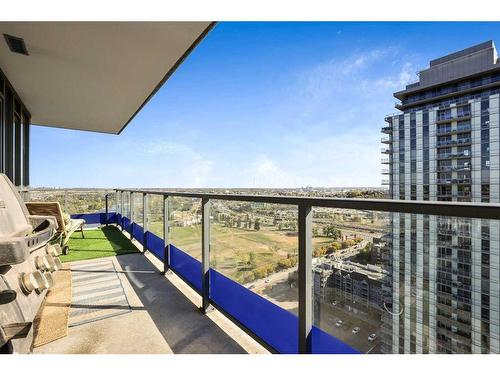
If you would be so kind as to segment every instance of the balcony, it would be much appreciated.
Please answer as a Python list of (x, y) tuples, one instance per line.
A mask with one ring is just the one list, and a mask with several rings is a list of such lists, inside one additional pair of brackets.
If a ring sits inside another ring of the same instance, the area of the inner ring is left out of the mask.
[(471, 114), (469, 113), (463, 113), (463, 114), (456, 116), (438, 116), (437, 120), (436, 121), (437, 124), (446, 123), (457, 121), (461, 121), (470, 119), (471, 118)]
[(454, 172), (452, 171), (459, 172), (466, 172), (471, 171), (471, 167), (468, 165), (461, 165), (455, 166), (445, 165), (443, 166), (438, 166), (436, 169), (437, 172)]
[(439, 148), (444, 147), (457, 146), (461, 146), (470, 145), (471, 143), (471, 138), (461, 138), (463, 139), (451, 140), (438, 140), (436, 146)]
[[(491, 218), (499, 215), (492, 205), (378, 200), (316, 198), (148, 191), (138, 190), (119, 190), (105, 194), (104, 212), (72, 215), (86, 220), (88, 225), (99, 225), (103, 234), (118, 231), (123, 238), (136, 246), (136, 251), (128, 254), (117, 254), (113, 257), (70, 263), (75, 282), (103, 272), (104, 263), (112, 264), (105, 272), (119, 273), (127, 298), (130, 312), (84, 325), (79, 328), (71, 328), (67, 337), (36, 349), (36, 353), (82, 352), (90, 334), (98, 328), (111, 340), (104, 340), (101, 347), (91, 349), (100, 352), (121, 352), (125, 346), (129, 352), (198, 353), (234, 353), (257, 352), (296, 353), (302, 350), (318, 353), (357, 353), (372, 349), (356, 336), (347, 336), (326, 320), (311, 320), (312, 328), (306, 328), (301, 311), (315, 302), (316, 288), (313, 296), (309, 292), (315, 275), (306, 259), (313, 259), (312, 235), (313, 211), (348, 209), (354, 214), (364, 212), (388, 215), (397, 212), (419, 215), (444, 215)], [(298, 254), (298, 284), (292, 289), (297, 296), (292, 309), (283, 300), (283, 290), (265, 280), (243, 283), (228, 275), (229, 270), (209, 251), (219, 251), (221, 227), (217, 213), (222, 204), (246, 203), (296, 207), (298, 226), (297, 234)], [(199, 229), (199, 253), (193, 252), (191, 244), (176, 245), (182, 238), (177, 236), (179, 223), (171, 211), (178, 199), (199, 203), (200, 219), (192, 224)], [(330, 297), (342, 301), (343, 310), (333, 314), (341, 314), (343, 322), (356, 321), (350, 310), (349, 301), (370, 298), (369, 284), (363, 284), (364, 288), (343, 292), (344, 297)], [(370, 332), (381, 329), (385, 314), (380, 315), (380, 307), (366, 307), (366, 314), (378, 314), (364, 329)], [(99, 230), (86, 231), (85, 239), (76, 238), (74, 252), (92, 249), (92, 239)], [(387, 277), (390, 267), (388, 261), (384, 268), (371, 267), (362, 272)], [(304, 328), (308, 330), (311, 343), (301, 350), (301, 332)], [(341, 286), (331, 288), (327, 276), (322, 286), (328, 295), (335, 295)], [(330, 316), (331, 305), (320, 304), (321, 316)], [(276, 288), (278, 297), (269, 298), (266, 284)], [(361, 265), (351, 265), (342, 272), (352, 272)], [(386, 294), (393, 290), (390, 286), (382, 284)], [(386, 227), (386, 234), (379, 239), (392, 239)], [(259, 293), (255, 285), (260, 283), (264, 286)], [(440, 230), (454, 230), (449, 226), (441, 226)], [(135, 330), (134, 323), (141, 326), (141, 332)]]
[(437, 169), (438, 172), (452, 172), (450, 171), (462, 172), (471, 171), (471, 167), (468, 165), (460, 165), (456, 166), (438, 166)]
[(381, 132), (385, 134), (392, 134), (392, 125), (388, 125), (390, 126), (385, 126), (381, 128)]
[(438, 178), (437, 180), (437, 184), (443, 185), (460, 184), (471, 184), (471, 179), (469, 178), (456, 178), (440, 179)]
[(381, 137), (381, 143), (386, 144), (391, 144), (392, 142), (392, 137), (388, 136), (383, 136), (385, 137)]
[(447, 153), (438, 153), (437, 156), (437, 160), (460, 159), (463, 158), (470, 158), (471, 156), (471, 152), (469, 151), (467, 152)]
[(447, 135), (472, 132), (471, 131), (472, 129), (471, 125), (466, 125), (468, 126), (458, 126), (454, 128), (448, 127), (440, 129), (437, 129), (436, 134), (439, 136), (443, 135)]

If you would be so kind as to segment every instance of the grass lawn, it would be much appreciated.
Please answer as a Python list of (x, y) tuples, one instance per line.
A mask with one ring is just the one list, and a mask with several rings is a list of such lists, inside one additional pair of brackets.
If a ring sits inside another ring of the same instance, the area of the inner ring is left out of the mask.
[(60, 256), (61, 262), (68, 262), (113, 256), (138, 252), (137, 248), (130, 241), (119, 229), (113, 226), (92, 230), (84, 231), (85, 239), (81, 238), (81, 233), (77, 232), (73, 234), (69, 241), (69, 254)]
[[(224, 274), (239, 282), (244, 282), (246, 276), (251, 273), (254, 268), (277, 262), (290, 256), (296, 256), (298, 245), (298, 237), (294, 235), (289, 235), (285, 232), (266, 227), (262, 227), (259, 231), (237, 228), (228, 228), (217, 223), (211, 223), (211, 261), (213, 266)], [(170, 238), (172, 244), (201, 261), (201, 225), (193, 225), (188, 227), (171, 227)], [(313, 238), (313, 244), (315, 248), (330, 244), (334, 240), (326, 238)], [(150, 229), (161, 236), (163, 223), (150, 223)], [(254, 257), (254, 267), (249, 266), (246, 261), (251, 252)]]

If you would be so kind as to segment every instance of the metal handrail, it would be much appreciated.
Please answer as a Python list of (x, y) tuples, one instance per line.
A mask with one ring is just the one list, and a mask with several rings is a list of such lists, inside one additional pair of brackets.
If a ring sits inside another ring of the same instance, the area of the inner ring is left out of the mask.
[(115, 189), (115, 191), (151, 194), (166, 196), (218, 200), (239, 201), (303, 206), (365, 210), (388, 212), (446, 216), (453, 216), (471, 218), (500, 219), (500, 204), (496, 203), (462, 202), (427, 201), (419, 201), (384, 199), (333, 198), (325, 197), (312, 197), (290, 196), (234, 194), (206, 193), (152, 190), (130, 189)]

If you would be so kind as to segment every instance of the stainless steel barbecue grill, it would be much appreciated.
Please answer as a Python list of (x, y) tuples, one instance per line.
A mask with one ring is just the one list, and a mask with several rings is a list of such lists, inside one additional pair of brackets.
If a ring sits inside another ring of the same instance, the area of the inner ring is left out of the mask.
[(30, 215), (16, 188), (4, 174), (0, 174), (0, 348), (0, 352), (12, 352), (25, 353), (30, 351), (32, 342), (33, 332), (32, 326), (33, 320), (39, 309), (47, 291), (53, 284), (52, 273), (61, 268), (61, 261), (56, 257), (62, 253), (60, 247), (49, 243), (57, 228), (57, 222), (53, 217), (36, 216)]

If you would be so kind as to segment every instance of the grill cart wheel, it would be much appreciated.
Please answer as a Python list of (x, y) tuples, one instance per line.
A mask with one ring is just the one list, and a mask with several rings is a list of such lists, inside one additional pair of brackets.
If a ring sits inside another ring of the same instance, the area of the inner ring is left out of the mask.
[(62, 249), (63, 256), (64, 255), (68, 255), (69, 251), (69, 246), (65, 245)]

